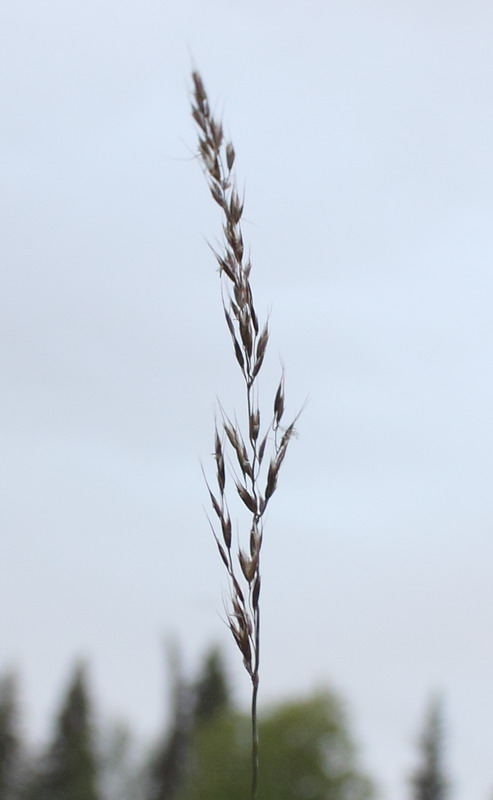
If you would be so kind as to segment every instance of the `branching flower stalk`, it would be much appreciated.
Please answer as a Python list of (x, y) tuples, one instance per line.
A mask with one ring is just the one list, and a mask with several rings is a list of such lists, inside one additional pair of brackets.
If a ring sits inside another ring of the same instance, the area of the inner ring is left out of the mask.
[[(213, 116), (200, 73), (193, 72), (192, 114), (199, 131), (199, 157), (213, 198), (222, 211), (224, 237), (220, 251), (213, 251), (219, 267), (224, 315), (245, 388), (247, 420), (244, 429), (221, 408), (222, 425), (216, 424), (214, 442), (217, 490), (208, 489), (217, 524), (211, 525), (220, 556), (228, 574), (231, 594), (227, 617), (228, 624), (252, 683), (251, 712), (252, 736), (252, 800), (257, 798), (258, 772), (258, 728), (257, 705), (260, 659), (260, 599), (261, 579), (260, 566), (265, 514), (269, 502), (277, 487), (278, 475), (294, 430), (296, 419), (286, 427), (281, 426), (285, 406), (284, 377), (282, 373), (274, 398), (273, 412), (266, 427), (262, 430), (257, 385), (258, 377), (264, 361), (269, 337), (268, 321), (260, 327), (250, 283), (251, 263), (245, 254), (241, 224), (243, 209), (233, 171), (235, 152), (232, 142), (225, 142), (222, 124)], [(233, 548), (232, 525), (226, 490), (226, 458), (229, 464), (234, 496), (238, 496), (248, 516), (247, 546), (240, 540), (237, 550)]]

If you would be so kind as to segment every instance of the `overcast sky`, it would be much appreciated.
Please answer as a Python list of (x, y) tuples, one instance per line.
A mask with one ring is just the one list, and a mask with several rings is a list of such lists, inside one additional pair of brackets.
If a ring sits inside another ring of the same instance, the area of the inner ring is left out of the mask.
[(222, 619), (226, 583), (202, 509), (207, 500), (199, 459), (209, 466), (216, 395), (227, 408), (242, 411), (242, 389), (222, 317), (218, 279), (208, 242), (220, 237), (220, 220), (195, 159), (195, 133), (189, 113), (190, 68), (197, 65), (237, 152), (237, 175), (246, 197), (244, 235), (251, 247), (258, 312), (271, 315), (270, 357), (260, 389), (269, 405), (281, 359), (286, 368), (286, 397), (292, 414), (309, 398), (269, 512), (263, 566), (263, 659), (261, 703), (299, 694), (325, 683), (345, 696), (364, 764), (380, 782), (382, 800), (405, 798), (426, 704), (437, 690), (446, 701), (447, 753), (456, 800), (487, 800), (493, 791), (493, 655), (492, 420), (493, 6), (485, 0), (253, 0), (248, 3), (214, 0), (4, 0), (0, 8), (1, 388), (1, 670), (13, 664), (21, 673), (25, 720), (33, 737), (43, 737), (75, 657), (88, 657), (96, 700), (105, 715), (127, 719), (146, 738), (158, 732), (164, 705), (163, 640), (172, 635), (181, 642), (186, 669), (192, 671), (211, 642), (223, 643), (240, 700), (246, 701), (249, 685)]

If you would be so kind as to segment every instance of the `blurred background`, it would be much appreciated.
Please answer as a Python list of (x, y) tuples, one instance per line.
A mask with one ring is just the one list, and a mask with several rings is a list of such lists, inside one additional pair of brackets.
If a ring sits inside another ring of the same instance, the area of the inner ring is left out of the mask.
[(409, 779), (419, 759), (416, 745), (431, 698), (442, 697), (450, 798), (468, 800), (491, 797), (493, 548), (491, 312), (493, 237), (492, 5), (482, 0), (375, 0), (229, 2), (188, 0), (4, 1), (0, 9), (1, 327), (0, 417), (1, 623), (0, 673), (17, 673), (23, 736), (35, 750), (50, 739), (53, 719), (77, 659), (86, 661), (99, 721), (124, 720), (139, 742), (152, 742), (174, 718), (166, 641), (178, 642), (181, 674), (192, 680), (213, 643), (223, 652), (238, 708), (247, 708), (249, 685), (223, 619), (227, 584), (203, 510), (208, 501), (200, 465), (210, 471), (216, 398), (240, 415), (244, 395), (222, 315), (218, 276), (209, 246), (221, 237), (220, 219), (195, 158), (196, 136), (189, 110), (192, 68), (197, 67), (237, 152), (238, 183), (245, 189), (244, 236), (251, 250), (257, 311), (270, 317), (270, 354), (260, 386), (268, 405), (284, 362), (287, 405), (293, 415), (309, 397), (268, 514), (263, 560), (263, 657), (260, 704), (277, 708), (327, 689), (342, 698), (363, 771), (374, 779), (381, 800), (413, 795)]

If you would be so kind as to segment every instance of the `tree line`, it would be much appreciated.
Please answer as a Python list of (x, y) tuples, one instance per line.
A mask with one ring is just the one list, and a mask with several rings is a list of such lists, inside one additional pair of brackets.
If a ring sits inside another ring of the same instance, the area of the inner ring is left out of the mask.
[[(105, 736), (96, 730), (87, 666), (79, 662), (72, 670), (52, 725), (51, 735), (46, 745), (33, 754), (21, 735), (17, 679), (11, 672), (0, 677), (0, 800), (247, 800), (250, 763), (249, 740), (250, 717), (235, 707), (220, 652), (213, 648), (206, 656), (195, 679), (186, 681), (178, 667), (171, 671), (170, 693), (173, 700), (169, 723), (159, 738), (146, 752), (135, 753), (128, 730), (120, 726)], [(265, 800), (370, 800), (377, 796), (375, 783), (360, 767), (341, 700), (332, 691), (319, 691), (306, 697), (282, 702), (266, 711), (259, 720), (262, 758), (258, 795)], [(436, 702), (429, 708), (419, 745), (418, 764), (409, 782), (408, 800), (447, 800), (448, 783), (444, 773), (442, 746), (443, 735), (440, 704)]]

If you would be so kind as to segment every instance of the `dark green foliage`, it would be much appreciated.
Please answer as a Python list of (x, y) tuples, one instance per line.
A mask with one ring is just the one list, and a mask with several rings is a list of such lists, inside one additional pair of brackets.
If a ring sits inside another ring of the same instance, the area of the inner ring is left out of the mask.
[(190, 761), (191, 768), (186, 785), (179, 795), (179, 800), (249, 800), (250, 796), (249, 778), (251, 769), (250, 756), (250, 720), (245, 716), (230, 712), (216, 718), (208, 724), (201, 727), (195, 734), (193, 744), (193, 755)]
[(341, 705), (333, 694), (325, 692), (316, 694), (307, 700), (283, 704), (269, 716), (261, 726), (263, 761), (264, 767), (261, 771), (260, 785), (263, 796), (272, 800), (355, 800), (364, 800), (371, 796), (369, 781), (356, 769), (354, 746), (350, 738)]
[(173, 800), (177, 795), (185, 779), (189, 752), (189, 732), (188, 721), (184, 720), (180, 711), (175, 717), (172, 729), (162, 744), (157, 750), (151, 762), (149, 781), (149, 786), (147, 794), (148, 800)]
[[(266, 800), (368, 800), (372, 795), (369, 781), (357, 770), (354, 752), (339, 703), (330, 693), (319, 693), (307, 700), (280, 705), (260, 722), (260, 740), (263, 754), (259, 785), (259, 796)], [(191, 778), (185, 789), (179, 796), (179, 800), (249, 800), (250, 747), (250, 723), (248, 717), (227, 712), (197, 732), (194, 741)]]
[(62, 705), (56, 724), (53, 740), (45, 756), (41, 760), (40, 767), (28, 796), (34, 800), (100, 800), (97, 785), (97, 764), (90, 719), (90, 707), (86, 682), (86, 673), (84, 667), (79, 665), (75, 670)]
[(200, 675), (195, 685), (194, 724), (199, 725), (211, 721), (214, 717), (223, 712), (230, 706), (230, 694), (223, 662), (220, 651), (215, 647), (207, 655)]
[(171, 673), (170, 691), (172, 710), (172, 718), (169, 730), (162, 738), (151, 757), (147, 771), (146, 790), (146, 800), (174, 800), (182, 786), (187, 774), (189, 762), (190, 736), (193, 707), (193, 691), (182, 675), (179, 654), (175, 647), (168, 647), (168, 663)]
[(192, 685), (188, 684), (180, 673), (179, 660), (176, 653), (169, 653), (171, 670), (174, 674), (172, 682), (173, 717), (169, 731), (155, 751), (149, 767), (146, 796), (148, 800), (176, 800), (187, 781), (190, 771), (194, 731), (210, 722), (229, 706), (229, 692), (224, 667), (218, 649), (212, 649), (207, 655), (196, 683)]
[(444, 772), (443, 763), (443, 732), (442, 711), (440, 702), (436, 700), (431, 703), (428, 711), (420, 744), (421, 754), (421, 764), (412, 777), (413, 793), (413, 800), (446, 800), (448, 785)]
[(20, 758), (20, 745), (17, 727), (17, 692), (16, 679), (13, 674), (7, 674), (0, 678), (0, 800), (10, 800), (14, 798), (18, 789)]
[[(121, 726), (106, 727), (106, 734), (98, 737), (98, 753), (94, 746), (85, 670), (79, 666), (74, 671), (56, 719), (52, 741), (43, 755), (31, 764), (23, 756), (16, 730), (16, 697), (13, 677), (0, 681), (0, 800), (250, 800), (251, 750), (251, 717), (236, 711), (232, 705), (223, 663), (217, 649), (207, 654), (195, 682), (186, 681), (175, 657), (170, 685), (173, 712), (169, 728), (149, 760), (135, 752), (129, 731)], [(259, 797), (263, 800), (371, 800), (372, 785), (358, 767), (341, 704), (333, 694), (322, 692), (300, 700), (279, 704), (260, 720), (260, 738), (263, 756), (259, 781)], [(415, 800), (445, 800), (444, 795), (415, 795)], [(416, 786), (422, 786), (422, 769), (416, 777)]]

